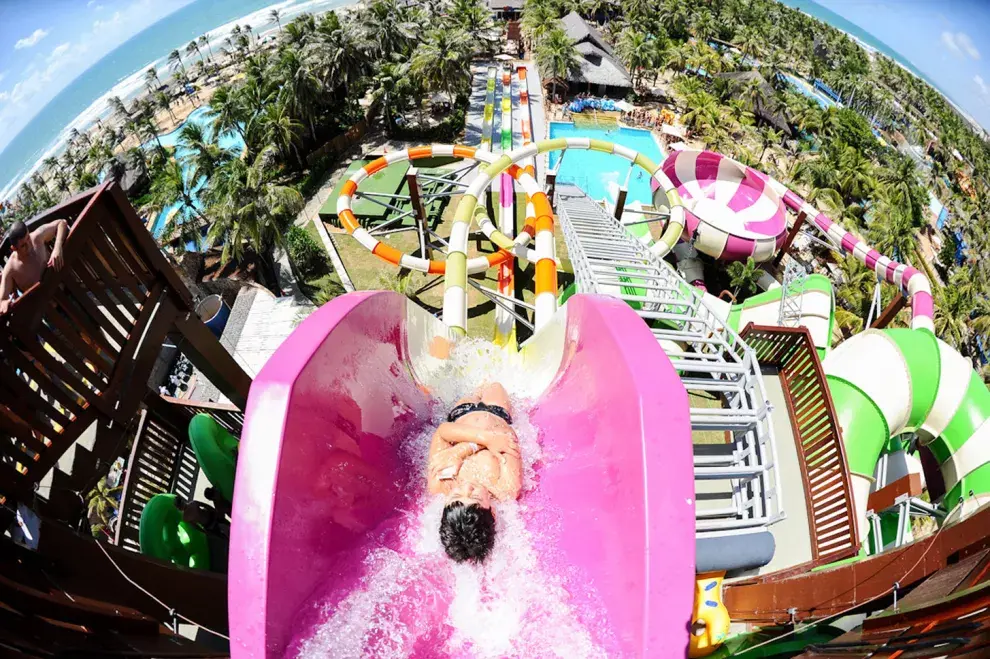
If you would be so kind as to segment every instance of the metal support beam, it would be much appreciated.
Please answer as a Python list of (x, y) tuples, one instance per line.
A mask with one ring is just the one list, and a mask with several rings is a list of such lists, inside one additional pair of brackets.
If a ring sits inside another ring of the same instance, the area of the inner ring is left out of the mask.
[(899, 290), (897, 295), (884, 309), (879, 316), (870, 327), (877, 329), (882, 329), (888, 326), (896, 316), (907, 304), (907, 299)]
[(428, 259), (432, 259), (432, 250), (429, 249), (426, 237), (426, 210), (421, 197), (419, 185), (417, 177), (418, 171), (417, 167), (411, 167), (407, 170), (406, 179), (411, 205), (413, 209), (416, 222), (420, 249), (420, 257)]
[(772, 262), (774, 269), (778, 268), (785, 254), (788, 254), (794, 240), (802, 227), (806, 221), (807, 217), (805, 213), (800, 212), (797, 217), (793, 225), (789, 231), (782, 247)]

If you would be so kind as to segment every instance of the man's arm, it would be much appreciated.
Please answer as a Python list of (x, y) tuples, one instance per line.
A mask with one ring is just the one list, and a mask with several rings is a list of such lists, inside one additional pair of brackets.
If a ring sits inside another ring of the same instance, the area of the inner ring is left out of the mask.
[(498, 453), (507, 453), (511, 455), (518, 456), (517, 438), (511, 429), (505, 431), (485, 429), (449, 422), (445, 422), (439, 426), (437, 433), (444, 441), (450, 444), (457, 444), (467, 442), (473, 443)]
[(59, 219), (39, 227), (32, 234), (39, 237), (46, 243), (54, 239), (54, 244), (48, 264), (48, 267), (52, 267), (57, 271), (61, 269), (63, 262), (62, 252), (64, 241), (69, 229), (68, 223), (63, 219)]
[(6, 313), (11, 303), (11, 297), (13, 293), (14, 287), (13, 277), (10, 272), (11, 268), (11, 262), (9, 259), (3, 268), (0, 278), (0, 314)]
[(508, 500), (517, 499), (521, 490), (522, 484), (522, 470), (521, 459), (517, 456), (506, 454), (499, 454), (500, 469), (500, 473), (497, 481), (491, 490), (493, 495), (497, 498), (503, 500)]

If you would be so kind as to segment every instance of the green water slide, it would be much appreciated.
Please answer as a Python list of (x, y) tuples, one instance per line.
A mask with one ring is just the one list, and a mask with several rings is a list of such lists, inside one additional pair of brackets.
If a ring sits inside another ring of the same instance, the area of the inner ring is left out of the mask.
[(973, 497), (977, 504), (990, 499), (990, 394), (979, 375), (973, 370), (969, 361), (926, 329), (889, 329), (883, 331), (869, 330), (855, 336), (840, 345), (824, 360), (823, 365), (842, 432), (861, 528), (865, 529), (866, 502), (878, 460), (891, 438), (907, 432), (917, 432), (922, 444), (928, 445), (940, 465), (947, 491), (941, 505), (950, 512), (965, 498)]

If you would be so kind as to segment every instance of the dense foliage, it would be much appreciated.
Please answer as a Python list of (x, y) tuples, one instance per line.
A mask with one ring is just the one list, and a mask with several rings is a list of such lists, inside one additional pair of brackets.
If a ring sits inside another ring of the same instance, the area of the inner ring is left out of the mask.
[[(770, 0), (715, 0), (707, 3), (684, 0), (629, 0), (620, 4), (578, 0), (528, 0), (521, 27), (545, 73), (560, 74), (575, 45), (557, 35), (559, 18), (573, 10), (598, 25), (628, 68), (639, 93), (658, 85), (678, 106), (683, 124), (709, 147), (772, 174), (890, 257), (922, 267), (918, 234), (929, 222), (929, 189), (951, 210), (950, 229), (961, 228), (969, 253), (983, 254), (990, 250), (990, 186), (990, 146), (936, 90), (879, 53), (872, 57), (849, 37), (814, 18)], [(971, 355), (982, 330), (982, 303), (990, 292), (990, 260), (973, 260), (959, 266), (943, 257), (950, 289), (934, 282), (941, 337)], [(841, 261), (842, 284), (837, 291), (839, 324), (848, 330), (859, 329), (870, 310), (876, 276), (857, 263)], [(784, 75), (821, 80), (841, 95), (844, 108), (824, 108), (792, 89)], [(909, 156), (889, 144), (932, 145), (927, 166), (918, 166)], [(894, 288), (884, 284), (881, 294), (883, 304), (895, 296)], [(969, 177), (972, 187), (968, 194), (961, 185)], [(832, 260), (836, 254), (825, 251), (818, 254)]]

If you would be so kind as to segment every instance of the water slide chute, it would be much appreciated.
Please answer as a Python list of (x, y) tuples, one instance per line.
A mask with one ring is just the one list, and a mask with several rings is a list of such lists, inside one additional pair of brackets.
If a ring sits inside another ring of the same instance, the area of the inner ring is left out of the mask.
[[(769, 260), (783, 243), (787, 228), (786, 215), (781, 198), (769, 184), (766, 175), (720, 154), (708, 151), (685, 150), (672, 152), (662, 163), (662, 170), (676, 190), (686, 209), (686, 224), (684, 238), (691, 241), (697, 250), (714, 258), (727, 261), (744, 260), (751, 256), (758, 262)], [(667, 206), (665, 191), (655, 187), (654, 206)]]
[[(436, 319), (401, 295), (388, 292), (359, 292), (340, 297), (318, 309), (283, 343), (254, 380), (247, 405), (235, 488), (229, 582), (231, 654), (237, 659), (282, 657), (294, 634), (307, 632), (293, 626), (310, 607), (314, 589), (331, 568), (380, 536), (393, 523), (406, 495), (399, 484), (424, 475), (409, 472), (400, 454), (401, 441), (430, 421), (431, 401), (418, 382), (431, 337), (448, 331)], [(528, 377), (545, 384), (530, 417), (540, 431), (544, 454), (564, 456), (541, 465), (529, 521), (541, 529), (541, 557), (567, 568), (575, 604), (591, 596), (603, 607), (612, 632), (595, 640), (612, 656), (648, 657), (685, 656), (693, 601), (695, 528), (693, 462), (687, 395), (670, 363), (638, 316), (622, 302), (597, 296), (577, 295), (520, 349)], [(448, 602), (431, 600), (404, 614), (445, 624)], [(408, 656), (436, 656), (437, 647), (419, 645)], [(357, 584), (367, 566), (358, 561), (348, 583)]]
[(838, 415), (851, 476), (860, 529), (866, 529), (867, 504), (877, 463), (890, 438), (916, 430), (922, 443), (929, 446), (939, 464), (947, 491), (941, 505), (949, 512), (965, 517), (990, 498), (990, 393), (967, 359), (934, 335), (933, 306), (930, 284), (922, 272), (880, 254), (855, 235), (842, 228), (777, 181), (770, 181), (791, 210), (804, 214), (844, 252), (851, 255), (910, 298), (912, 312), (911, 329), (867, 330), (841, 343), (822, 363)]

